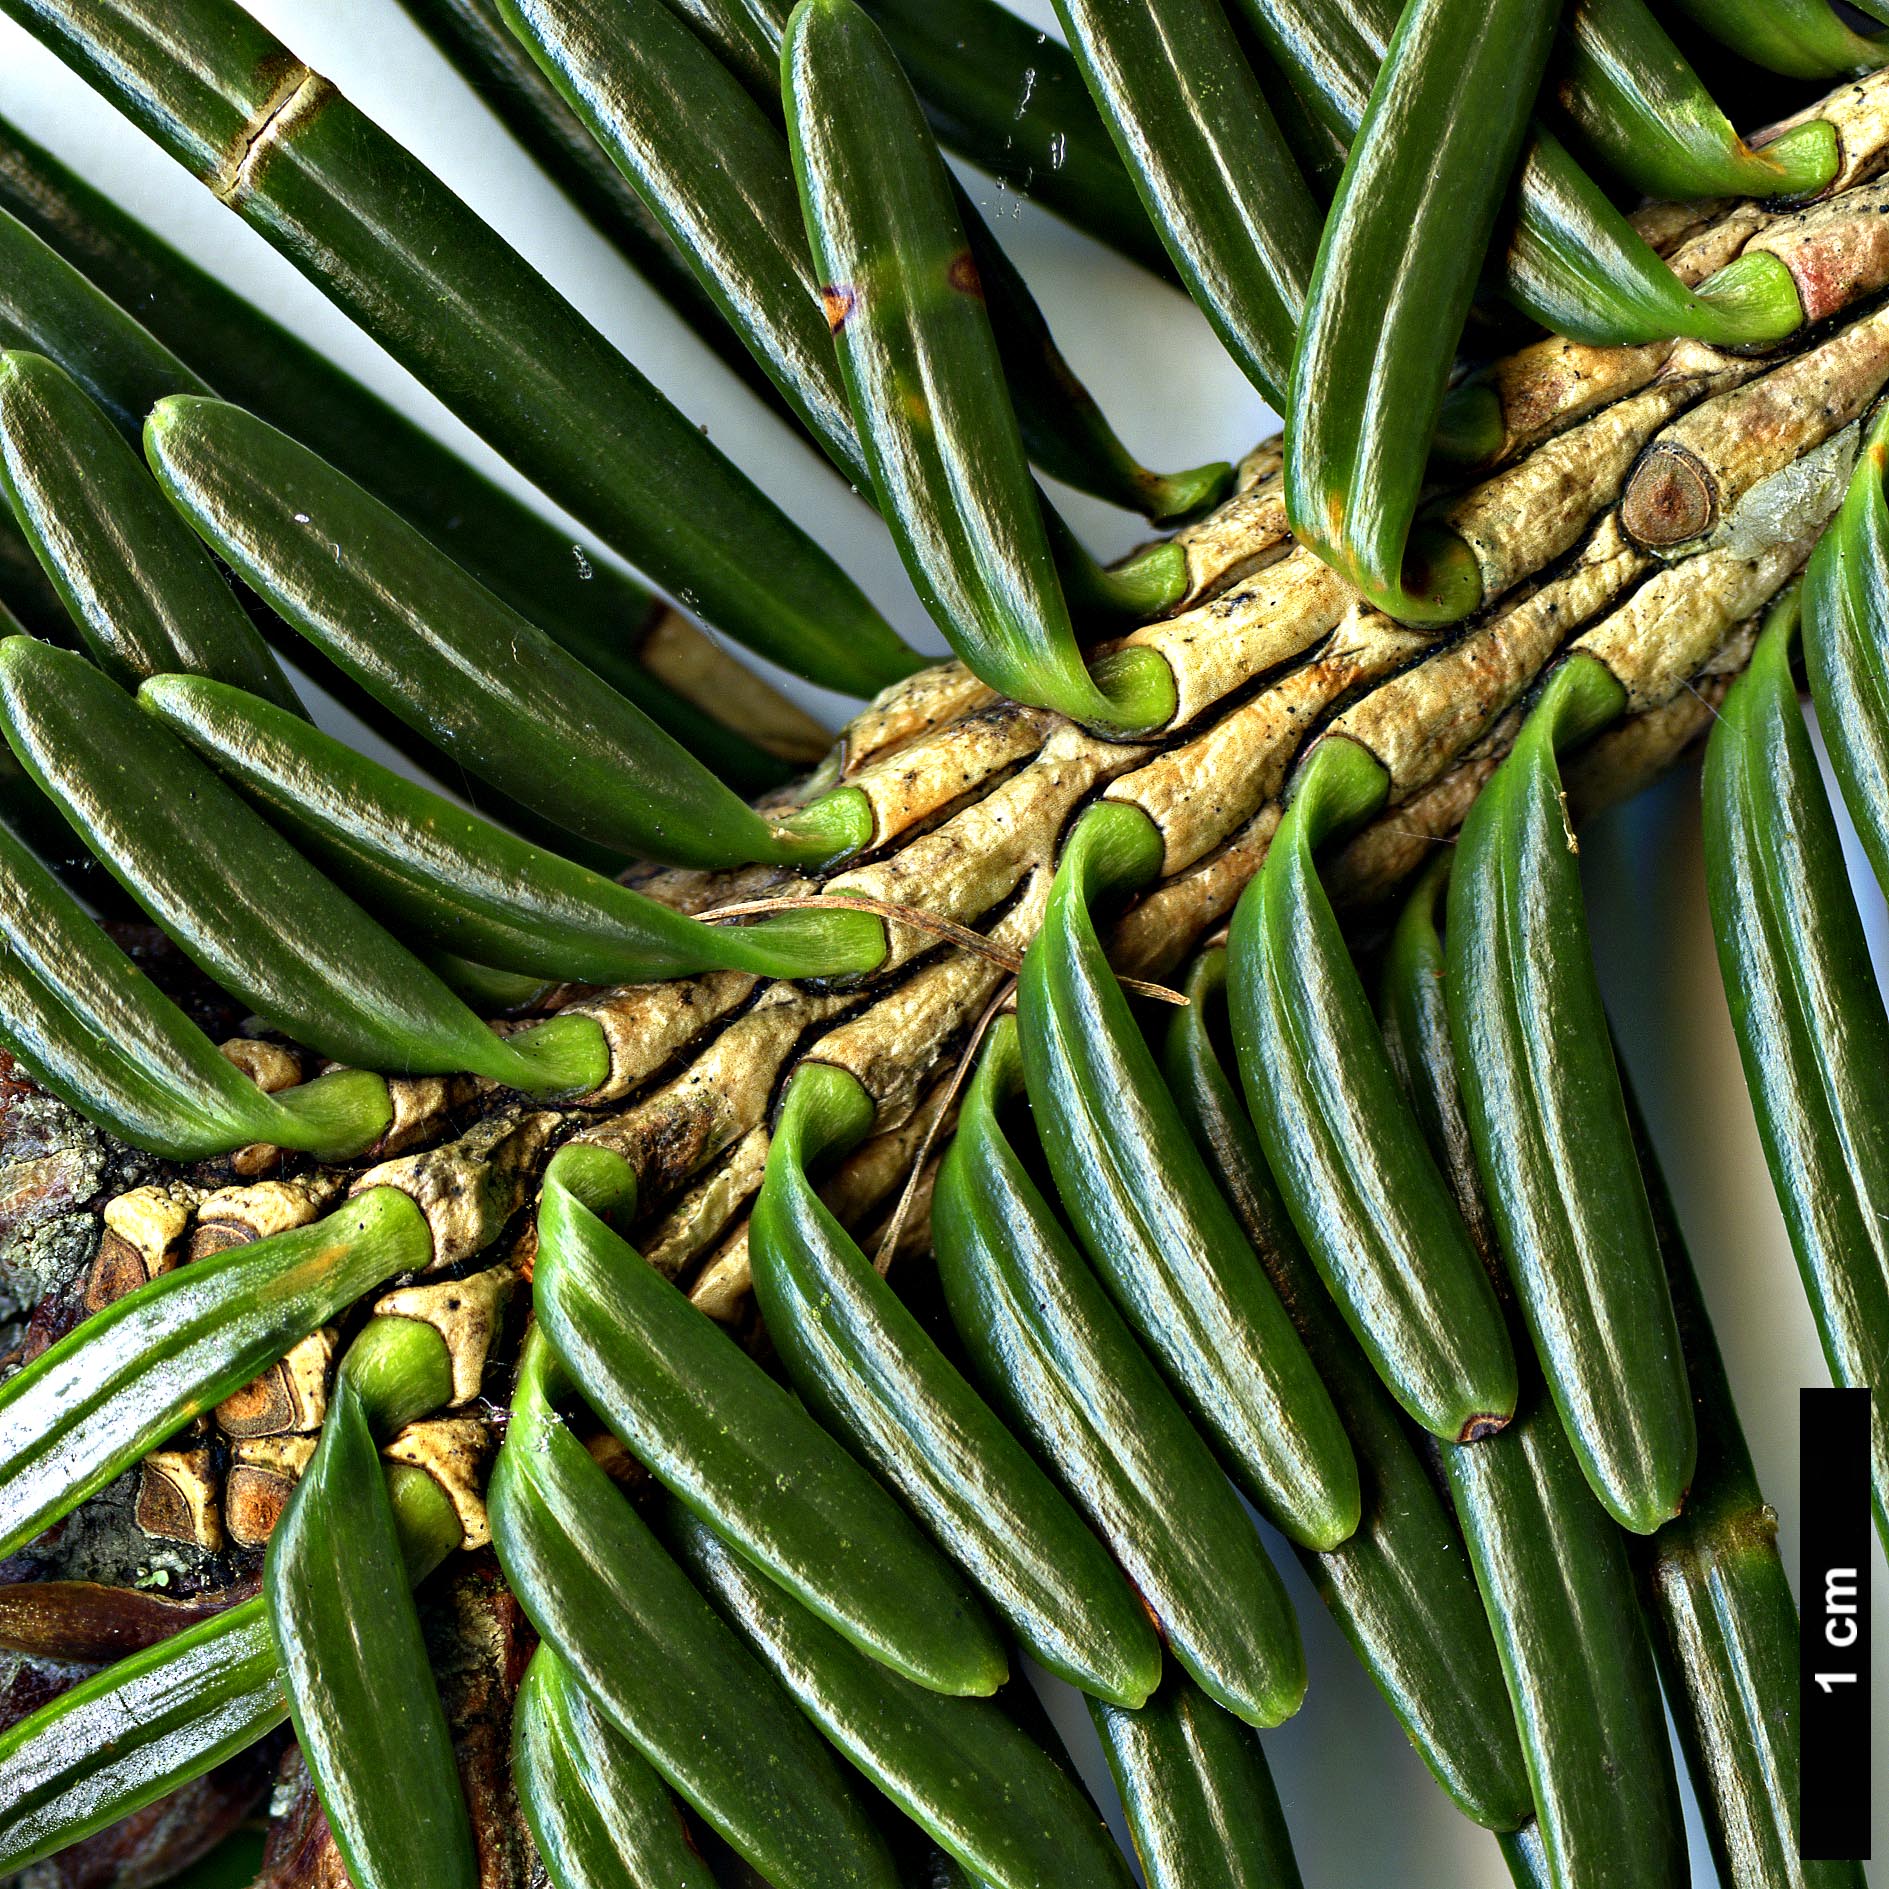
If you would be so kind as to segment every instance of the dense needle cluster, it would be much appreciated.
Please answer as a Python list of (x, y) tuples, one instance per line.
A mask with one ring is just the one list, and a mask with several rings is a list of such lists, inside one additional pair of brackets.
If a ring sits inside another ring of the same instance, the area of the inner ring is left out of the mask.
[[(1430, 1771), (1527, 1889), (1647, 1889), (1689, 1881), (1668, 1708), (1726, 1889), (1860, 1885), (1860, 1865), (1797, 1859), (1796, 1612), (1698, 1285), (1612, 1047), (1588, 942), (1573, 822), (1648, 781), (1701, 736), (1711, 910), (1754, 1112), (1834, 1379), (1873, 1384), (1889, 1354), (1889, 1030), (1797, 692), (1805, 677), (1870, 865), (1889, 874), (1889, 2), (1856, 0), (1056, 0), (1066, 46), (977, 0), (403, 0), (590, 218), (880, 514), (956, 661), (924, 667), (835, 562), (434, 176), (230, 0), (0, 0), (674, 607), (610, 563), (576, 572), (555, 530), (0, 122), (0, 1010), (19, 1341), (0, 1386), (0, 1867), (23, 1884), (385, 1889), (1123, 1887), (1129, 1871), (1020, 1673), (1023, 1658), (1085, 1697), (1150, 1889), (1295, 1889), (1291, 1838), (1258, 1741), (1306, 1692), (1298, 1621), (1252, 1512), (1288, 1544)], [(1077, 378), (939, 141), (1189, 293), (1286, 428), (1239, 464), (1150, 471)], [(869, 700), (834, 745), (682, 613), (806, 678)], [(1169, 534), (1111, 567), (1086, 550), (1038, 476), (1137, 511)], [(396, 773), (314, 725), (294, 675), (317, 677), (406, 756)], [(1794, 111), (1744, 139), (1717, 91)]]

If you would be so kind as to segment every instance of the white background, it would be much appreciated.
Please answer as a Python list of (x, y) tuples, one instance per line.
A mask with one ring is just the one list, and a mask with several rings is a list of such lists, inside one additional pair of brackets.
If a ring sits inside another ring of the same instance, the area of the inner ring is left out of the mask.
[[(1825, 1379), (1751, 1121), (1713, 959), (1701, 873), (1695, 772), (1689, 769), (1582, 837), (1597, 951), (1623, 1039), (1654, 1121), (1726, 1351), (1765, 1489), (1780, 1513), (1787, 1559), (1795, 1566), (1797, 1387)], [(248, 0), (253, 12), (438, 171), (598, 324), (785, 507), (830, 546), (914, 643), (943, 648), (916, 605), (882, 529), (810, 450), (768, 415), (587, 228), (390, 0)], [(1266, 1740), (1309, 1889), (1497, 1889), (1508, 1880), (1489, 1838), (1466, 1823), (1435, 1788), (1290, 1561), (1281, 1554), (1307, 1637), (1313, 1680), (1305, 1710)], [(1182, 298), (978, 176), (970, 186), (1027, 272), (1077, 369), (1101, 392), (1122, 436), (1152, 464), (1177, 467), (1241, 452), (1276, 423)], [(246, 293), (496, 471), (498, 462), (289, 267), (15, 27), (0, 21), (0, 110)], [(1137, 542), (1137, 522), (1072, 496), (1068, 509), (1104, 551)], [(1012, 0), (1048, 30), (1048, 0)], [(1695, 1824), (1696, 1883), (1713, 1880)], [(801, 691), (831, 720), (844, 705)], [(1888, 1643), (1878, 1577), (1877, 1644)], [(1868, 909), (1881, 939), (1881, 908), (1871, 892)]]

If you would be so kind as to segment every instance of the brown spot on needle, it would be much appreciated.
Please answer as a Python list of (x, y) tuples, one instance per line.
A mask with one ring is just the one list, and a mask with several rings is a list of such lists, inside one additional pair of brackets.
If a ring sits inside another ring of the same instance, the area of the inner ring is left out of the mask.
[(947, 283), (955, 291), (982, 300), (983, 296), (981, 278), (974, 258), (968, 249), (955, 255), (949, 263), (946, 274)]
[(845, 324), (857, 302), (857, 291), (848, 284), (823, 284), (820, 293), (823, 310), (831, 333), (837, 334)]
[(227, 205), (236, 208), (272, 151), (307, 126), (338, 93), (329, 81), (297, 60), (286, 67), (223, 155), (215, 170), (204, 179), (215, 196)]

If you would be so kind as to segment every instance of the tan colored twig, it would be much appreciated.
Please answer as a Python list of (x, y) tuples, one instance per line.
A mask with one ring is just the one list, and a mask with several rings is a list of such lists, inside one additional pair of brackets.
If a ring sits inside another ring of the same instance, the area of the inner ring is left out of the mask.
[(1000, 987), (977, 1021), (948, 1081), (943, 1085), (938, 1104), (920, 1142), (905, 1183), (874, 1257), (875, 1269), (882, 1275), (887, 1273), (937, 1139), (972, 1068), (983, 1039), (999, 1014), (1015, 1008), (1016, 983), (1013, 976)]

